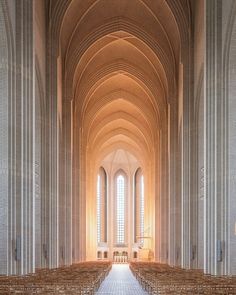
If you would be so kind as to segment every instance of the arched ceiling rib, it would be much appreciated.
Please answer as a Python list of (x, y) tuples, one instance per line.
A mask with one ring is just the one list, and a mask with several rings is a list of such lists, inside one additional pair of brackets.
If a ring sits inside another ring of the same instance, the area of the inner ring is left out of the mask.
[[(111, 80), (115, 77), (119, 75), (122, 81), (127, 80), (132, 80), (132, 84), (136, 83), (150, 98), (153, 97), (152, 102), (153, 105), (156, 105), (156, 110), (158, 105), (165, 105), (166, 101), (163, 99), (157, 100), (155, 96), (161, 97), (162, 94), (160, 88), (158, 88), (158, 81), (156, 81), (156, 85), (152, 80), (146, 79), (145, 74), (143, 75), (142, 71), (137, 71), (141, 68), (123, 62), (122, 60), (116, 60), (113, 64), (105, 65), (100, 71), (96, 72), (91, 76), (86, 79), (82, 79), (85, 81), (77, 88), (76, 97), (75, 103), (79, 105), (83, 105), (88, 99), (97, 89), (102, 87), (107, 81), (107, 80)], [(117, 85), (120, 90), (122, 88)], [(122, 82), (119, 83), (122, 84)]]
[(113, 122), (102, 128), (96, 136), (93, 141), (89, 143), (89, 146), (94, 146), (99, 147), (101, 146), (112, 138), (119, 135), (124, 136), (128, 139), (133, 141), (134, 142), (140, 147), (142, 151), (146, 151), (149, 152), (150, 150), (150, 146), (148, 146), (146, 141), (139, 129), (134, 127), (134, 125), (127, 122), (126, 121), (126, 126), (121, 125), (117, 127), (117, 122)]
[(159, 132), (167, 121), (167, 112), (168, 104), (177, 97), (178, 66), (184, 41), (188, 36), (189, 10), (188, 0), (184, 1), (160, 0), (118, 0), (59, 0), (51, 6), (52, 21), (56, 23), (55, 34), (60, 33), (60, 50), (63, 72), (63, 89), (65, 98), (74, 100), (74, 119), (76, 123), (83, 131), (83, 149), (90, 152), (91, 156), (101, 160), (106, 154), (120, 148), (129, 151), (143, 163), (147, 163), (152, 156), (159, 137)]
[[(148, 128), (153, 131), (153, 127), (157, 124), (155, 111), (149, 106), (148, 102), (143, 95), (140, 97), (128, 91), (120, 90), (116, 90), (109, 92), (104, 96), (97, 100), (95, 95), (90, 100), (87, 106), (85, 111), (86, 115), (84, 118), (84, 129), (91, 128), (87, 126), (91, 126), (93, 122), (100, 112), (107, 106), (116, 102), (116, 106), (112, 107), (118, 112), (122, 111), (119, 105), (123, 105), (126, 113), (128, 108), (129, 110), (128, 104), (132, 104), (133, 108), (131, 113), (131, 111), (128, 112), (132, 115), (135, 114), (135, 117), (140, 120), (140, 117), (144, 118), (141, 122), (145, 125), (147, 124)], [(137, 114), (139, 111), (139, 115)], [(144, 120), (146, 123), (144, 124)], [(122, 99), (122, 104), (121, 102)]]
[[(142, 47), (145, 45), (148, 50), (153, 52), (156, 57), (156, 63), (158, 63), (163, 70), (158, 72), (162, 77), (162, 85), (166, 84), (164, 80), (168, 79), (168, 83), (169, 93), (173, 94), (176, 84), (176, 77), (177, 79), (175, 68), (176, 68), (175, 61), (171, 57), (171, 53), (169, 52), (170, 56), (168, 56), (168, 52), (164, 51), (160, 46), (155, 40), (151, 39), (147, 32), (143, 31), (142, 32), (142, 28), (134, 27), (134, 25), (129, 23), (130, 21), (126, 24), (123, 20), (117, 31), (117, 26), (111, 27), (107, 24), (102, 25), (105, 27), (97, 28), (95, 31), (90, 33), (90, 35), (86, 36), (86, 40), (81, 40), (82, 47), (75, 47), (74, 50), (69, 53), (68, 54), (65, 64), (68, 70), (66, 73), (66, 87), (68, 94), (72, 88), (73, 84), (72, 85), (74, 75), (75, 75), (78, 64), (86, 52), (92, 45), (105, 36), (116, 32), (123, 31), (127, 32), (131, 35), (136, 39), (136, 46), (140, 46), (140, 48), (136, 48), (138, 54), (138, 49), (142, 51)], [(143, 44), (143, 46), (140, 45)]]
[[(158, 111), (159, 111), (155, 97), (150, 90), (145, 84), (140, 81), (129, 76), (125, 73), (117, 73), (112, 76), (105, 77), (105, 79), (94, 84), (94, 86), (89, 89), (89, 93), (85, 96), (86, 91), (84, 94), (80, 94), (85, 100), (84, 102), (83, 99), (77, 101), (76, 108), (78, 111), (79, 118), (83, 121), (89, 110), (96, 102), (101, 100), (105, 97), (107, 97), (112, 93), (118, 92), (121, 96), (121, 98), (125, 98), (129, 99), (129, 93), (133, 94), (132, 95), (132, 99), (136, 99), (132, 102), (140, 106), (144, 104), (148, 107), (147, 114), (151, 117), (155, 116), (155, 124), (159, 125), (160, 116)], [(167, 113), (163, 105), (162, 114)], [(141, 101), (141, 103), (138, 102)]]
[[(181, 35), (178, 31), (178, 27), (176, 24), (177, 13), (181, 13), (181, 17), (188, 20), (188, 12), (186, 3), (181, 4), (181, 1), (169, 1), (161, 0), (157, 1), (147, 0), (135, 0), (131, 1), (121, 0), (120, 1), (112, 0), (108, 1), (104, 0), (89, 0), (85, 1), (77, 0), (60, 0), (59, 2), (64, 2), (64, 16), (61, 28), (61, 43), (62, 51), (65, 52), (68, 45), (75, 34), (75, 30), (84, 25), (90, 22), (92, 27), (96, 25), (95, 19), (98, 23), (100, 19), (104, 23), (104, 19), (113, 15), (117, 16), (125, 15), (131, 19), (135, 19), (138, 24), (142, 27), (145, 19), (145, 27), (147, 31), (151, 29), (154, 33), (159, 33), (160, 30), (166, 37), (171, 45), (176, 56), (178, 55), (179, 45), (178, 39), (175, 37)], [(178, 2), (174, 4), (178, 9), (173, 12), (169, 2)], [(58, 7), (59, 3), (57, 3)]]
[(166, 92), (167, 86), (167, 78), (164, 70), (162, 65), (150, 48), (136, 38), (124, 32), (116, 32), (117, 35), (115, 36), (111, 34), (101, 39), (93, 44), (83, 56), (80, 61), (77, 67), (74, 77), (74, 84), (73, 88), (76, 88), (75, 81), (78, 86), (85, 75), (85, 80), (89, 76), (89, 72), (93, 72), (94, 68), (99, 70), (105, 65), (117, 63), (117, 68), (119, 67), (119, 63), (123, 63), (139, 65), (137, 69), (145, 74), (150, 78), (154, 79), (158, 82), (162, 92)]
[[(84, 139), (86, 142), (86, 146), (99, 148), (107, 144), (114, 136), (118, 139), (117, 135), (126, 135), (126, 141), (132, 138), (132, 146), (135, 142), (135, 147), (136, 151), (139, 151), (139, 159), (142, 154), (151, 154), (154, 142), (153, 126), (151, 126), (148, 116), (132, 102), (127, 101), (123, 99), (115, 99), (106, 104), (101, 104), (101, 106), (91, 117), (86, 115), (84, 122), (84, 130), (83, 128)], [(91, 149), (95, 152), (94, 148)]]
[(124, 122), (131, 122), (138, 127), (140, 131), (144, 134), (150, 139), (149, 142), (151, 144), (154, 136), (153, 131), (148, 121), (148, 118), (144, 116), (142, 112), (134, 105), (128, 102), (123, 99), (118, 99), (114, 101), (107, 104), (102, 108), (98, 110), (98, 112), (91, 118), (93, 119), (87, 118), (84, 124), (84, 133), (88, 135), (88, 140), (92, 136), (91, 134), (98, 132), (100, 128), (101, 128), (111, 122), (113, 122), (119, 119), (123, 119)]

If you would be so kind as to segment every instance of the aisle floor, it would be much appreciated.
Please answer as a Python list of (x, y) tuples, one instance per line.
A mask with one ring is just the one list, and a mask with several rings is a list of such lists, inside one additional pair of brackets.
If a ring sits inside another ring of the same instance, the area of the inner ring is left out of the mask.
[(148, 293), (144, 291), (130, 270), (128, 264), (113, 264), (112, 269), (109, 274), (103, 282), (100, 287), (97, 293), (95, 294), (100, 295), (147, 295)]

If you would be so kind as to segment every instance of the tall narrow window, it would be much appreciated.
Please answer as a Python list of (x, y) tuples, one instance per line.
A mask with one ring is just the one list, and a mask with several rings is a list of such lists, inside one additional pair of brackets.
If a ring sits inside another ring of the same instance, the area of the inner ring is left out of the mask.
[(145, 197), (144, 192), (144, 177), (142, 173), (142, 170), (139, 168), (135, 174), (135, 182), (134, 180), (135, 186), (134, 207), (134, 241), (142, 246), (144, 241), (143, 242), (144, 230), (144, 201)]
[(107, 242), (107, 178), (105, 170), (101, 167), (99, 170), (99, 173), (97, 177), (97, 240), (98, 244)]
[(127, 242), (127, 213), (128, 208), (127, 203), (128, 203), (127, 198), (127, 177), (123, 170), (121, 170), (116, 173), (114, 180), (115, 186), (114, 212), (115, 220), (114, 240), (117, 247), (118, 246), (124, 246)]
[(99, 174), (98, 173), (97, 182), (97, 242), (100, 243), (101, 241), (101, 178)]
[[(140, 190), (140, 235), (143, 236), (144, 236), (144, 178), (142, 174), (140, 184), (141, 187)], [(144, 240), (142, 238), (141, 241), (140, 241), (143, 246), (143, 244)]]
[(124, 244), (125, 242), (125, 234), (124, 230), (125, 224), (125, 180), (123, 175), (119, 175), (117, 178), (117, 208), (116, 206), (117, 214), (117, 244)]

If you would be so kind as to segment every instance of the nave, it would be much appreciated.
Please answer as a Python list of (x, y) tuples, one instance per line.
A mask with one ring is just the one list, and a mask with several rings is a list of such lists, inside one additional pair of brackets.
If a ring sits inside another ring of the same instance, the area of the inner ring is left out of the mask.
[[(236, 274), (236, 126), (235, 122), (236, 104), (236, 1), (231, 0), (5, 0), (0, 0), (0, 272), (2, 293), (39, 294), (79, 294), (80, 279), (89, 283), (82, 292), (96, 292), (111, 263), (101, 273), (97, 269), (97, 260), (118, 262), (145, 261), (156, 263), (154, 268), (149, 266), (132, 270), (147, 292), (162, 292), (158, 286), (169, 286), (168, 275), (178, 277), (178, 282), (185, 282), (185, 275), (191, 273), (204, 283), (210, 281), (217, 289), (218, 281), (208, 275), (218, 276), (224, 287), (221, 294), (234, 294), (234, 290), (225, 290), (231, 283), (231, 276)], [(94, 260), (95, 266), (81, 272), (75, 268)], [(176, 283), (174, 291), (169, 291), (176, 295), (180, 286)], [(191, 286), (200, 283), (191, 278)], [(165, 264), (167, 273), (162, 276)]]
[(142, 289), (142, 288), (130, 270), (129, 265), (127, 264), (113, 264), (112, 268), (109, 274), (105, 279), (101, 285), (97, 293), (95, 294), (100, 295), (104, 295), (108, 294), (113, 295), (148, 295), (148, 293)]

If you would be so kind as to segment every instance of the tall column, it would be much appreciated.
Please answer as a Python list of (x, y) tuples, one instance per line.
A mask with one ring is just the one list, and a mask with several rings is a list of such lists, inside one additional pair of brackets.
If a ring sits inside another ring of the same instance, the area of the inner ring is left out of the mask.
[(8, 230), (9, 230), (8, 225), (9, 202), (8, 199), (10, 198), (9, 193), (9, 184), (8, 180), (9, 176), (9, 142), (10, 140), (8, 132), (9, 126), (9, 87), (9, 83), (8, 79), (9, 75), (9, 64), (8, 53), (9, 51), (7, 39), (7, 30), (4, 12), (3, 7), (4, 2), (2, 1), (0, 4), (0, 68), (0, 201), (1, 199), (0, 208), (0, 274), (4, 274), (8, 273)]
[(205, 115), (204, 113), (206, 130), (205, 131), (205, 176), (206, 183), (204, 201), (205, 214), (204, 218), (205, 222), (204, 252), (204, 271), (215, 275), (222, 274), (222, 263), (225, 258), (223, 251), (225, 241), (223, 239), (224, 231), (223, 226), (224, 210), (223, 201), (225, 197), (223, 193), (225, 184), (223, 169), (224, 169), (224, 139), (223, 135), (225, 131), (223, 109), (224, 109), (222, 97), (222, 39), (222, 0), (209, 0), (205, 2), (205, 28), (206, 32), (205, 39), (205, 93), (204, 101)]
[(16, 101), (17, 105), (16, 126), (16, 153), (17, 157), (16, 161), (17, 173), (16, 179), (17, 183), (16, 198), (16, 239), (17, 263), (17, 272), (20, 274), (25, 274), (29, 272), (34, 272), (35, 266), (35, 237), (34, 239), (35, 225), (34, 215), (35, 209), (35, 197), (34, 184), (35, 180), (34, 139), (34, 132), (35, 116), (34, 74), (34, 69), (35, 65), (34, 61), (33, 34), (33, 2), (30, 0), (16, 1), (16, 42), (17, 46), (16, 55), (16, 63), (17, 67), (16, 78)]
[[(181, 211), (182, 221), (181, 248), (181, 266), (185, 268), (192, 268), (192, 260), (193, 234), (195, 224), (195, 220), (193, 216), (194, 213), (192, 203), (193, 205), (193, 195), (191, 195), (191, 166), (192, 168), (191, 155), (192, 148), (191, 143), (192, 121), (191, 111), (193, 103), (192, 94), (191, 81), (192, 83), (192, 69), (190, 65), (192, 60), (191, 51), (190, 47), (186, 45), (185, 50), (183, 48), (182, 57), (183, 67), (182, 72), (183, 86), (182, 84), (183, 93), (182, 95), (183, 103), (182, 107), (183, 111), (182, 127), (181, 158), (181, 174), (182, 178), (181, 183)], [(189, 42), (189, 40), (185, 40), (185, 42)]]
[[(169, 152), (168, 143), (168, 129), (167, 127), (168, 123), (167, 118), (160, 132), (160, 155), (163, 155), (160, 159), (160, 199), (158, 203), (160, 215), (159, 220), (159, 228), (156, 234), (157, 237), (159, 232), (159, 237), (158, 237), (160, 245), (160, 262), (164, 263), (168, 263), (168, 231), (169, 211), (168, 213), (169, 207), (169, 198), (168, 200), (169, 189), (168, 182), (169, 184), (168, 163), (169, 159), (168, 156)], [(158, 167), (155, 168), (158, 169)]]
[(72, 104), (71, 100), (63, 100), (62, 117), (62, 133), (60, 143), (60, 177), (59, 181), (60, 185), (59, 200), (59, 232), (60, 264), (64, 265), (70, 265), (72, 262)]
[(223, 81), (222, 100), (223, 106), (222, 110), (224, 131), (223, 135), (224, 141), (223, 152), (224, 150), (224, 158), (223, 167), (225, 182), (222, 188), (223, 194), (223, 202), (221, 207), (224, 214), (222, 222), (224, 246), (222, 272), (224, 274), (236, 275), (236, 220), (235, 216), (236, 208), (236, 200), (235, 196), (236, 190), (236, 152), (235, 148), (236, 142), (236, 125), (235, 121), (236, 103), (235, 96), (236, 98), (236, 77), (235, 73), (236, 65), (236, 1), (228, 1), (223, 3), (222, 10), (222, 40), (224, 45), (223, 60)]
[[(34, 139), (35, 109), (34, 80), (34, 59), (33, 20), (33, 2), (29, 0), (19, 1), (15, 1), (11, 7), (16, 13), (10, 14), (8, 10), (8, 2), (4, 0), (0, 4), (0, 26), (1, 50), (0, 55), (2, 59), (0, 69), (0, 108), (1, 112), (0, 117), (0, 135), (1, 139), (0, 150), (0, 166), (1, 182), (0, 197), (1, 201), (0, 212), (1, 219), (0, 230), (1, 237), (0, 248), (0, 272), (6, 274), (24, 274), (35, 271), (35, 245), (34, 230), (35, 222), (34, 218), (35, 206), (34, 184), (35, 180)], [(11, 21), (15, 23), (15, 27), (12, 26)], [(17, 50), (15, 51), (14, 43)]]
[(48, 120), (47, 133), (47, 140), (46, 144), (48, 148), (47, 153), (47, 162), (46, 160), (48, 177), (47, 184), (47, 194), (45, 202), (47, 213), (47, 225), (45, 234), (46, 236), (46, 242), (45, 247), (48, 254), (48, 261), (47, 263), (49, 268), (54, 268), (59, 266), (59, 227), (58, 229), (59, 219), (58, 217), (59, 213), (59, 180), (59, 143), (61, 128), (61, 122), (59, 114), (61, 99), (61, 90), (62, 86), (59, 77), (60, 71), (58, 61), (58, 50), (51, 24), (49, 24), (50, 29), (47, 37), (48, 55), (47, 54), (48, 61), (46, 73), (47, 72), (47, 94), (46, 108)]
[(178, 116), (177, 109), (178, 109), (176, 101), (173, 100), (170, 105), (168, 114), (169, 120), (168, 124), (169, 126), (169, 139), (168, 137), (169, 145), (169, 197), (169, 236), (168, 259), (168, 263), (171, 265), (176, 265), (176, 261), (180, 258), (175, 255), (178, 253), (180, 245), (178, 242), (178, 237), (180, 236), (181, 230), (180, 206), (179, 193), (177, 188), (177, 184), (179, 179), (180, 174), (178, 172), (178, 124), (175, 123), (178, 121)]
[[(83, 202), (82, 197), (80, 193), (81, 188), (80, 181), (80, 158), (81, 160), (80, 153), (80, 149), (81, 145), (80, 143), (81, 129), (73, 118), (73, 164), (72, 162), (73, 170), (73, 183), (72, 187), (73, 193), (72, 207), (73, 217), (73, 233), (72, 235), (73, 239), (73, 243), (72, 252), (73, 262), (77, 262), (80, 260), (84, 260), (85, 254), (85, 239), (81, 239), (83, 229), (85, 228), (85, 208), (82, 208)], [(74, 118), (76, 118), (76, 114), (74, 114)]]

